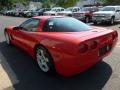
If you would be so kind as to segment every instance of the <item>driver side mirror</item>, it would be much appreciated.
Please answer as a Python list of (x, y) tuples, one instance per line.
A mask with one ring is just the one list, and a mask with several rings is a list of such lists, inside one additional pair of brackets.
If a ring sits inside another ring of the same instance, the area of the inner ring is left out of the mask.
[(14, 27), (13, 30), (15, 30), (15, 31), (23, 28), (21, 27), (17, 26), (19, 27)]

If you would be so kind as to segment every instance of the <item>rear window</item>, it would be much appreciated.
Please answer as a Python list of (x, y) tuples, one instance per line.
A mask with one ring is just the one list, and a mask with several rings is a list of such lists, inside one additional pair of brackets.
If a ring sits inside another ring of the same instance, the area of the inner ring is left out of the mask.
[(103, 11), (115, 11), (115, 8), (113, 7), (104, 7), (100, 10)]
[(86, 31), (90, 30), (90, 26), (89, 26), (82, 22), (78, 20), (71, 17), (62, 17), (58, 18), (51, 18), (46, 21), (43, 27), (43, 31), (48, 32), (77, 32)]
[(83, 8), (79, 11), (91, 11), (91, 8), (85, 7), (87, 8)]
[(79, 11), (98, 11), (98, 8), (96, 7), (86, 7), (84, 8), (83, 8)]

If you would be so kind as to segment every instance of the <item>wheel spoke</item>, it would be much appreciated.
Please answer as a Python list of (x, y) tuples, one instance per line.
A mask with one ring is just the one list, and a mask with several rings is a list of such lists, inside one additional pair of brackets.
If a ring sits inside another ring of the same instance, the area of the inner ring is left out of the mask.
[(46, 62), (48, 62), (48, 59), (45, 55), (43, 50), (41, 50), (41, 55)]
[(46, 72), (50, 69), (49, 68), (48, 64), (47, 64), (49, 60), (48, 59), (45, 55), (45, 54), (44, 50), (40, 50), (40, 48), (37, 52), (36, 56), (37, 58), (38, 63), (42, 71)]

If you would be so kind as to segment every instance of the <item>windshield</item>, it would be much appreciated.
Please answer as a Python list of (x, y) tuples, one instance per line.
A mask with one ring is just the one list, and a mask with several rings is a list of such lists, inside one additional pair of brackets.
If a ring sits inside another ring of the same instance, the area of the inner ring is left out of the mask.
[(99, 11), (115, 11), (115, 8), (113, 7), (104, 7)]
[(90, 26), (89, 26), (78, 20), (70, 17), (62, 17), (60, 18), (51, 18), (47, 20), (43, 28), (43, 31), (50, 32), (77, 32), (86, 31), (90, 30)]
[(64, 10), (66, 11), (72, 11), (72, 8), (68, 8), (66, 9)]
[(40, 11), (41, 9), (40, 8), (35, 11)]
[(54, 8), (52, 9), (50, 10), (52, 11), (56, 11), (58, 10)]
[(41, 12), (45, 9), (40, 9), (37, 11)]

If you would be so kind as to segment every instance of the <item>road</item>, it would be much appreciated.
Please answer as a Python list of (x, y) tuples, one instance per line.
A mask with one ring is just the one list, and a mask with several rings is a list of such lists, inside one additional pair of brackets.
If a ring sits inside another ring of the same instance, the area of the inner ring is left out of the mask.
[[(22, 22), (26, 20), (25, 18), (10, 17), (4, 16), (0, 16), (0, 90), (120, 90), (120, 46), (120, 39), (119, 37), (118, 43), (112, 53), (101, 62), (96, 65), (88, 70), (75, 76), (71, 77), (68, 78), (57, 75), (47, 75), (41, 72), (38, 67), (36, 63), (30, 56), (20, 49), (16, 47), (12, 46), (8, 46), (5, 41), (4, 32), (3, 32), (5, 27), (9, 25), (18, 25)], [(118, 28), (120, 25), (120, 24), (113, 25), (113, 26), (106, 25), (102, 24), (104, 25), (98, 25), (99, 27), (112, 28), (117, 30), (120, 36), (120, 29)]]

